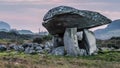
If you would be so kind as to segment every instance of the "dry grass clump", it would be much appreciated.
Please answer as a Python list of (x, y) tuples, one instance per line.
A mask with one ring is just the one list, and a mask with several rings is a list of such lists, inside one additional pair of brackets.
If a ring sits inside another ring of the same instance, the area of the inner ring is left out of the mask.
[(4, 53), (0, 53), (0, 68), (120, 68), (120, 53), (118, 52), (108, 53), (100, 54), (96, 56), (78, 57), (61, 56), (45, 55), (30, 55), (22, 53), (18, 53), (10, 52), (12, 53), (2, 52)]

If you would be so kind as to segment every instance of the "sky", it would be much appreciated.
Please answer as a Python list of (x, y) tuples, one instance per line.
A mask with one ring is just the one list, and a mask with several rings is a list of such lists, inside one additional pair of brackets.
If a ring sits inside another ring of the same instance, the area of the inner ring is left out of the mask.
[[(8, 25), (9, 23), (12, 29), (22, 30), (20, 29), (30, 30), (34, 32), (38, 32), (40, 28), (40, 31), (46, 31), (46, 30), (42, 25), (44, 15), (52, 8), (63, 5), (66, 6), (70, 6), (80, 10), (87, 10), (99, 12), (105, 16), (111, 19), (112, 20), (120, 19), (120, 0), (0, 0), (0, 21), (3, 21), (8, 23)], [(102, 27), (98, 27), (100, 28), (104, 28), (106, 26), (100, 26)], [(94, 30), (97, 28), (93, 29)]]

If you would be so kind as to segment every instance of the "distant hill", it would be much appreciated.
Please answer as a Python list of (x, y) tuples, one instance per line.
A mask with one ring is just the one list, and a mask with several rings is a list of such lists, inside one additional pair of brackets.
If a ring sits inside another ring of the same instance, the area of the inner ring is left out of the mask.
[(109, 30), (113, 30), (120, 29), (120, 19), (113, 21), (112, 23), (107, 26), (108, 31)]
[(0, 31), (3, 31), (8, 32), (11, 28), (9, 24), (5, 22), (1, 21), (0, 22)]
[(33, 32), (29, 30), (18, 30), (18, 33), (21, 34), (33, 34)]
[(25, 35), (17, 34), (14, 32), (0, 32), (0, 39), (12, 39), (14, 40), (18, 39), (16, 40), (25, 39), (32, 39), (34, 37), (31, 35)]
[(113, 37), (120, 37), (120, 19), (113, 21), (112, 23), (108, 25), (105, 29), (99, 29), (95, 31), (94, 32), (97, 39), (99, 39), (104, 40), (109, 39)]

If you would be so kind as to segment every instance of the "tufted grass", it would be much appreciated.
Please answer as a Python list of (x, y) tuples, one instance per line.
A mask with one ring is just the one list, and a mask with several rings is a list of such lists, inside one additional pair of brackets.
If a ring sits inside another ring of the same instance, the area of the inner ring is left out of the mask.
[(38, 55), (40, 54), (32, 55), (22, 53), (18, 53), (13, 51), (10, 52), (0, 52), (0, 68), (120, 68), (120, 52), (100, 52), (98, 55), (94, 56), (88, 56), (78, 57), (62, 56), (56, 56), (45, 54)]

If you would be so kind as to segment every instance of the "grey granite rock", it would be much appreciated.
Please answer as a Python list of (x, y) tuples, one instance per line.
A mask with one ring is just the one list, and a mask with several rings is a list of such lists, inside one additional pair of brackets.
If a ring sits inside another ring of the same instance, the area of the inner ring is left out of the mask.
[(90, 55), (95, 54), (93, 53), (97, 52), (96, 40), (94, 34), (90, 31), (86, 29), (84, 29), (83, 32), (83, 39), (84, 45), (86, 48), (87, 54)]
[(4, 45), (0, 45), (0, 51), (6, 51), (7, 49), (8, 48)]
[(54, 35), (57, 34), (62, 34), (64, 33), (66, 28), (72, 28), (77, 27), (78, 31), (80, 31), (84, 29), (84, 28), (87, 29), (102, 25), (107, 24), (108, 24), (112, 21), (111, 20), (97, 12), (85, 10), (79, 10), (71, 7), (65, 6), (59, 6), (57, 7), (56, 7), (52, 9), (47, 12), (43, 19), (44, 20), (43, 25), (49, 32), (49, 33)]
[(62, 47), (58, 47), (52, 50), (51, 54), (56, 55), (64, 56), (65, 55), (65, 51), (64, 46), (60, 46)]
[(42, 47), (40, 46), (36, 46), (35, 50), (42, 50)]
[(36, 54), (36, 51), (34, 50), (29, 47), (27, 47), (24, 52), (24, 53), (29, 54)]
[(49, 41), (47, 41), (44, 46), (46, 48), (50, 48), (51, 50), (54, 46), (53, 47), (53, 42)]
[(65, 50), (67, 54), (67, 55), (72, 56), (79, 56), (80, 52), (79, 46), (78, 45), (78, 41), (76, 33), (77, 33), (77, 28), (67, 28), (64, 35), (64, 44)]

